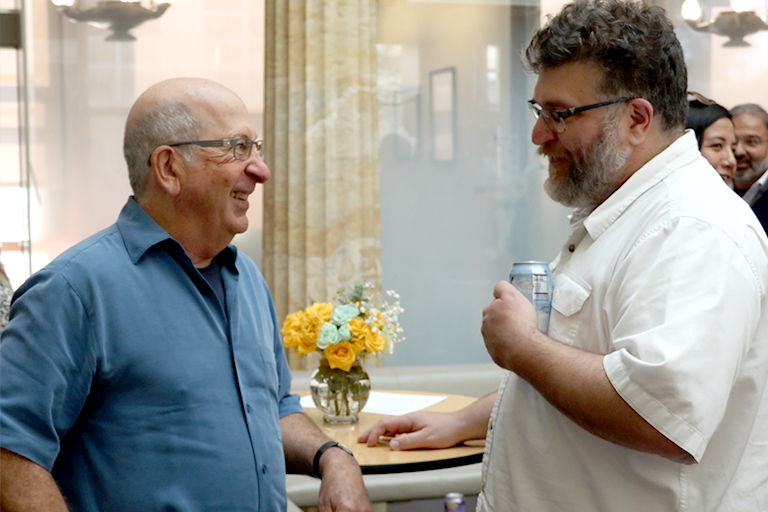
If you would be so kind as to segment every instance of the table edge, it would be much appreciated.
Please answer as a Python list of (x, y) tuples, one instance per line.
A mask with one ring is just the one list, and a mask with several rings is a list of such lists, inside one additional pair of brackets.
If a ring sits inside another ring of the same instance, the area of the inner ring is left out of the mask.
[(363, 475), (406, 473), (444, 469), (469, 465), (482, 462), (483, 456), (482, 452), (452, 458), (440, 459), (425, 461), (418, 461), (394, 464), (366, 465), (360, 465)]

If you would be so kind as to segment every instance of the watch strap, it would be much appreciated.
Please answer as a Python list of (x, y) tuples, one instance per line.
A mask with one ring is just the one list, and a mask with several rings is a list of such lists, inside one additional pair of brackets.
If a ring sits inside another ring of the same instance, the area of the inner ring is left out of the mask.
[(350, 455), (354, 457), (350, 449), (338, 442), (334, 441), (328, 441), (321, 446), (317, 451), (314, 457), (313, 464), (313, 475), (318, 478), (321, 478), (319, 467), (320, 460), (323, 454), (330, 448), (337, 447), (341, 449)]

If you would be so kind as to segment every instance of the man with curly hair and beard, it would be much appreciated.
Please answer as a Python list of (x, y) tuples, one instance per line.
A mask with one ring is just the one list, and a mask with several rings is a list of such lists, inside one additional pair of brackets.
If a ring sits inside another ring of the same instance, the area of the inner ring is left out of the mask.
[(768, 429), (764, 428), (768, 415), (768, 239), (746, 203), (733, 194), (700, 154), (694, 133), (685, 131), (687, 75), (681, 46), (661, 8), (615, 0), (570, 3), (535, 34), (523, 57), (527, 67), (539, 76), (529, 105), (537, 120), (531, 138), (550, 163), (545, 188), (552, 199), (575, 209), (571, 218), (572, 234), (551, 266), (555, 284), (548, 333), (538, 332), (535, 310), (522, 294), (505, 281), (495, 285), (494, 300), (483, 311), (482, 333), (490, 356), (507, 371), (498, 391), (453, 414), (420, 413), (385, 419), (361, 435), (358, 441), (373, 445), (381, 434), (392, 436), (391, 449), (438, 448), (468, 440), (486, 438), (482, 487), (476, 510), (483, 512), (656, 512), (683, 511), (712, 512), (768, 510)]

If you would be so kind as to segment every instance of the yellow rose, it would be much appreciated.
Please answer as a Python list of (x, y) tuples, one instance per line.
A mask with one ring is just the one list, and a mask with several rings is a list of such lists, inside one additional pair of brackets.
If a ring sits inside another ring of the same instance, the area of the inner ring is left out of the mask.
[(349, 341), (355, 354), (358, 354), (362, 352), (366, 349), (365, 342), (365, 337), (360, 337), (356, 338), (354, 337)]
[(386, 339), (378, 333), (371, 332), (370, 335), (365, 338), (365, 349), (374, 354), (379, 351), (383, 349), (386, 345)]
[(316, 338), (304, 335), (306, 336), (301, 336), (298, 345), (294, 348), (295, 352), (299, 355), (306, 355), (316, 350)]
[(300, 336), (294, 331), (287, 332), (283, 330), (283, 343), (286, 348), (291, 348), (295, 349), (298, 345)]
[(305, 311), (301, 311), (287, 316), (282, 331), (285, 346), (293, 348), (295, 352), (300, 355), (305, 355), (311, 353), (317, 349), (316, 345), (317, 335), (314, 328), (314, 319), (307, 315)]
[(300, 329), (301, 335), (311, 339), (316, 339), (319, 335), (322, 324), (319, 316), (311, 316), (307, 315)]
[(325, 356), (329, 363), (330, 368), (337, 368), (347, 372), (349, 371), (356, 358), (356, 354), (353, 349), (352, 345), (348, 342), (343, 341), (330, 346), (324, 350)]
[(353, 336), (350, 341), (356, 354), (357, 354), (365, 350), (366, 346), (365, 341), (366, 337), (371, 334), (370, 328), (361, 317), (357, 317), (348, 322), (348, 325)]
[[(386, 340), (381, 334), (381, 330), (384, 325), (384, 320), (380, 314), (376, 314), (374, 324), (376, 328), (377, 332), (373, 332), (372, 327), (361, 318), (360, 323), (355, 325), (355, 329), (352, 328), (352, 322), (350, 322), (350, 328), (353, 333), (353, 342), (362, 344), (362, 350), (366, 350), (373, 354), (383, 349), (386, 345)], [(356, 333), (360, 338), (356, 340)], [(372, 313), (369, 313), (369, 318)]]
[(319, 316), (322, 320), (321, 324), (330, 321), (331, 316), (333, 311), (333, 306), (329, 303), (315, 303), (305, 310), (308, 314), (315, 316), (315, 315)]
[(316, 341), (317, 341), (317, 337), (313, 335), (305, 333), (302, 333), (300, 338), (299, 343), (295, 350), (297, 354), (302, 355), (306, 355), (316, 350), (317, 350)]
[(298, 316), (302, 313), (294, 313), (286, 316), (281, 332), (282, 333), (284, 346), (290, 348), (298, 347), (301, 336), (301, 320)]
[(329, 320), (332, 312), (332, 305), (327, 303), (316, 303), (304, 310), (304, 323), (302, 327), (305, 335), (316, 341), (319, 336), (322, 325)]

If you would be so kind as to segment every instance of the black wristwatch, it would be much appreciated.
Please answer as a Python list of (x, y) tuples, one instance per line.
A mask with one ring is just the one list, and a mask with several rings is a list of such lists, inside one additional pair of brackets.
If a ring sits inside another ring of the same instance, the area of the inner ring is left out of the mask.
[(337, 447), (341, 449), (347, 453), (354, 458), (354, 455), (350, 449), (346, 446), (341, 443), (334, 441), (328, 441), (321, 446), (317, 451), (314, 457), (313, 466), (313, 473), (316, 478), (321, 478), (319, 467), (319, 463), (322, 455), (330, 448)]

